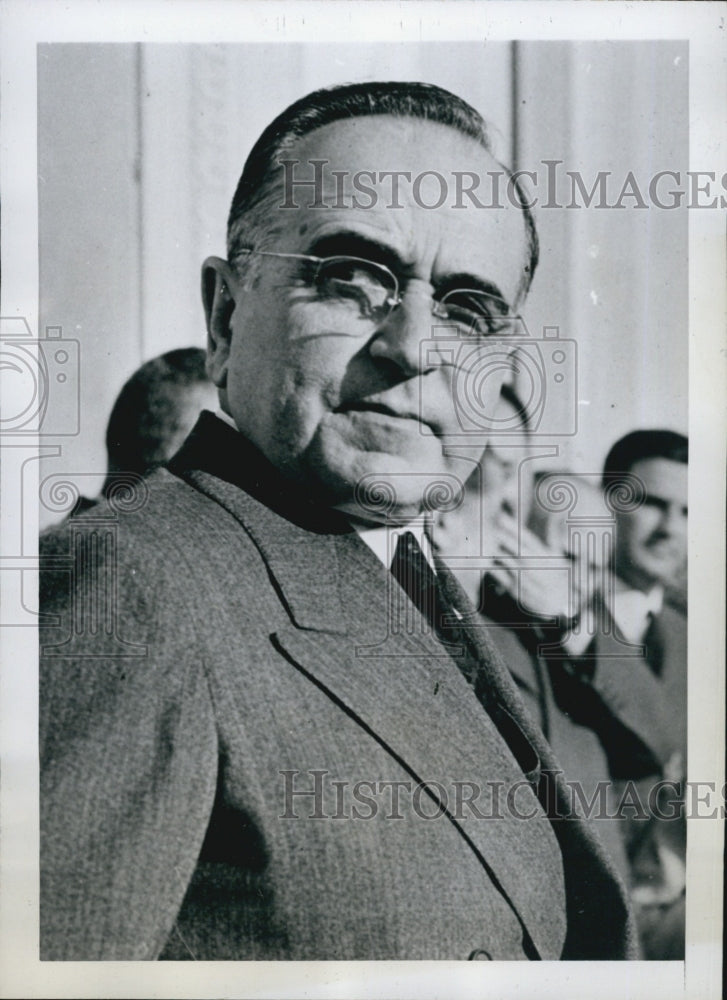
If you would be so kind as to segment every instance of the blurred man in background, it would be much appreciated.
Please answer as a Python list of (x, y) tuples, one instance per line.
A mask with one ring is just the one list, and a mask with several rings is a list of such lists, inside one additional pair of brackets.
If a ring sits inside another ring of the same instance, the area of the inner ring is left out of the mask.
[[(216, 409), (218, 393), (206, 373), (206, 355), (204, 349), (191, 347), (169, 351), (142, 364), (124, 384), (113, 406), (106, 431), (107, 471), (101, 494), (106, 497), (116, 486), (129, 483), (128, 472), (139, 476), (164, 463), (175, 453), (194, 425), (202, 409)], [(95, 505), (99, 500), (81, 497), (72, 513), (76, 514)]]
[[(527, 463), (528, 447), (488, 445), (478, 471), (468, 479), (460, 507), (441, 516), (435, 530), (436, 546), (455, 568), (517, 683), (526, 703), (547, 736), (569, 778), (577, 781), (590, 801), (599, 782), (609, 780), (605, 804), (612, 819), (597, 824), (613, 858), (630, 883), (636, 905), (644, 957), (676, 960), (684, 954), (685, 823), (675, 794), (658, 806), (667, 819), (648, 814), (649, 793), (658, 781), (668, 780), (673, 794), (686, 774), (686, 618), (667, 598), (673, 581), (684, 576), (687, 548), (687, 438), (668, 430), (641, 430), (628, 435), (614, 444), (605, 462), (600, 499), (587, 476), (561, 474), (551, 478), (571, 489), (580, 511), (613, 518), (611, 561), (594, 561), (600, 546), (569, 546), (567, 515), (555, 516), (530, 503), (533, 495)], [(503, 387), (501, 413), (520, 414), (525, 442), (528, 437), (526, 415), (512, 389)], [(629, 786), (636, 789), (642, 807), (618, 809)], [(483, 533), (486, 571), (474, 556), (480, 529)], [(557, 565), (558, 560), (572, 560), (568, 585)], [(536, 524), (540, 539), (527, 528)], [(594, 515), (587, 530), (600, 519)]]
[[(687, 630), (684, 611), (668, 599), (675, 580), (685, 579), (687, 552), (688, 487), (688, 441), (685, 436), (666, 429), (642, 429), (627, 434), (613, 445), (605, 460), (602, 482), (606, 503), (615, 511), (615, 530), (611, 569), (591, 604), (592, 627), (564, 639), (565, 656), (550, 671), (575, 714), (598, 732), (608, 753), (612, 777), (622, 783), (635, 781), (645, 804), (656, 781), (671, 782), (675, 793), (686, 776)], [(678, 800), (661, 806), (662, 816), (635, 815), (625, 830), (632, 873), (633, 894), (645, 957), (657, 959), (678, 959), (684, 956), (684, 912), (686, 825)], [(626, 728), (614, 729), (608, 719), (619, 717)]]
[(203, 349), (190, 347), (169, 351), (144, 363), (125, 383), (112, 409), (106, 433), (106, 445), (108, 457), (108, 475), (103, 492), (115, 473), (133, 471), (141, 474), (167, 461), (178, 449), (196, 422), (201, 410), (217, 408), (217, 392), (206, 371), (206, 354)]
[[(560, 520), (546, 518), (534, 503), (531, 438), (527, 412), (513, 385), (507, 383), (502, 387), (500, 403), (491, 423), (509, 432), (487, 445), (478, 467), (466, 481), (460, 506), (438, 516), (433, 533), (435, 548), (455, 573), (480, 615), (480, 622), (511, 673), (528, 708), (548, 739), (569, 781), (575, 782), (588, 801), (596, 797), (591, 819), (625, 880), (630, 875), (620, 828), (612, 817), (618, 804), (610, 784), (607, 754), (590, 724), (576, 721), (567, 705), (560, 705), (551, 677), (549, 655), (560, 650), (561, 637), (570, 629), (580, 607), (589, 603), (596, 574), (593, 566), (579, 566), (568, 546), (568, 536)], [(581, 494), (594, 488), (581, 482)], [(529, 528), (529, 524), (537, 525), (542, 537)], [(594, 499), (580, 495), (582, 505)], [(509, 433), (519, 425), (521, 434)]]

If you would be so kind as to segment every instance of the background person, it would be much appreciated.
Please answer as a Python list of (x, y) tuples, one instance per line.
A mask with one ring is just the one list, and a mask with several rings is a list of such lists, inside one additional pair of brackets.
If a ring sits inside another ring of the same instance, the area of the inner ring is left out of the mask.
[[(608, 782), (607, 811), (616, 818), (598, 824), (601, 835), (633, 891), (644, 958), (678, 959), (684, 956), (685, 821), (674, 792), (686, 775), (686, 618), (667, 598), (674, 580), (684, 576), (687, 550), (687, 438), (668, 430), (638, 430), (615, 442), (606, 459), (602, 479), (601, 512), (615, 510), (611, 562), (579, 567), (572, 579), (586, 581), (586, 587), (559, 587), (559, 573), (538, 568), (538, 560), (566, 555), (567, 526), (563, 518), (527, 510), (528, 449), (487, 447), (478, 474), (467, 480), (463, 505), (439, 517), (434, 540), (439, 552), (459, 568), (458, 575), (480, 608), (481, 617), (518, 684), (526, 704), (548, 738), (569, 779), (577, 780), (590, 801), (599, 782)], [(505, 564), (477, 571), (465, 560), (481, 520), (487, 555)], [(600, 508), (587, 478), (562, 474), (557, 479), (571, 482), (581, 512)], [(529, 436), (523, 409), (510, 387), (503, 394), (498, 417), (521, 414), (524, 441)], [(652, 815), (650, 791), (662, 779), (673, 783), (658, 802), (661, 815)], [(643, 806), (623, 806), (630, 786)], [(536, 523), (546, 543), (532, 535), (524, 524)]]
[(190, 432), (203, 409), (215, 409), (217, 405), (217, 392), (206, 371), (206, 354), (203, 349), (190, 347), (171, 350), (144, 363), (126, 382), (115, 402), (110, 415), (106, 435), (106, 446), (108, 458), (107, 485), (115, 473), (132, 471), (141, 474), (167, 461), (176, 451)]
[[(552, 531), (547, 542), (528, 528), (533, 513), (532, 450), (527, 412), (513, 386), (505, 383), (492, 425), (511, 429), (520, 425), (521, 432), (487, 444), (479, 465), (465, 483), (461, 505), (438, 515), (433, 534), (435, 549), (452, 568), (479, 613), (479, 627), (484, 629), (506, 664), (530, 713), (548, 740), (568, 780), (576, 783), (586, 802), (592, 802), (592, 821), (624, 879), (631, 877), (620, 823), (614, 818), (619, 798), (611, 786), (607, 753), (590, 725), (581, 723), (556, 697), (547, 652), (556, 648), (569, 622), (591, 595), (588, 589), (597, 577), (592, 567), (578, 567), (568, 548), (567, 532)], [(579, 483), (581, 491), (593, 488)], [(541, 528), (542, 518), (534, 521)]]
[[(684, 435), (663, 428), (632, 431), (613, 445), (604, 463), (602, 487), (616, 509), (612, 566), (589, 609), (593, 623), (587, 635), (564, 640), (565, 657), (553, 667), (552, 676), (580, 717), (598, 732), (609, 755), (612, 776), (622, 782), (638, 781), (642, 801), (647, 802), (650, 790), (660, 778), (678, 784), (686, 777), (687, 631), (685, 613), (667, 599), (673, 581), (684, 578), (687, 556), (688, 489), (688, 440)], [(676, 959), (684, 957), (684, 896), (686, 881), (686, 823), (675, 801), (660, 806), (665, 817), (676, 811), (673, 819), (634, 816), (626, 831), (641, 938), (647, 958)], [(609, 711), (618, 712), (628, 725), (628, 739), (608, 726)]]
[[(112, 408), (106, 431), (107, 472), (102, 489), (102, 496), (106, 496), (117, 485), (129, 482), (126, 473), (141, 475), (166, 462), (176, 451), (191, 430), (202, 410), (216, 408), (218, 393), (206, 373), (206, 352), (200, 348), (189, 347), (172, 350), (145, 362), (131, 375), (122, 388)], [(74, 510), (74, 515), (94, 506), (99, 500), (81, 497)]]

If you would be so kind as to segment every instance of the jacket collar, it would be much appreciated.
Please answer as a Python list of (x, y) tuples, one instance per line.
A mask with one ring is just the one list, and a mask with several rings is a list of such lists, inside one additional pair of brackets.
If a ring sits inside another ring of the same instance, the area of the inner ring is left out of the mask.
[[(486, 784), (492, 773), (507, 783), (522, 780), (522, 773), (471, 691), (434, 638), (426, 635), (420, 620), (413, 635), (403, 626), (396, 635), (387, 629), (387, 583), (401, 602), (392, 577), (340, 513), (319, 507), (313, 498), (292, 487), (241, 434), (206, 412), (169, 466), (171, 472), (214, 500), (235, 517), (260, 551), (293, 624), (276, 628), (274, 639), (293, 664), (338, 701), (421, 780), (431, 779), (433, 762), (438, 775), (457, 777), (465, 773)], [(452, 820), (492, 871), (522, 919), (541, 958), (558, 958), (563, 940), (562, 904), (556, 906), (550, 920), (542, 920), (542, 900), (548, 898), (549, 874), (542, 865), (553, 861), (552, 851), (543, 851), (543, 841), (553, 834), (539, 822), (475, 821)], [(493, 656), (487, 677), (514, 716), (520, 715), (516, 695), (503, 665)], [(535, 733), (530, 737), (547, 767), (551, 756)], [(590, 896), (580, 897), (579, 885), (572, 890), (578, 908), (589, 909)], [(524, 788), (523, 795), (542, 817), (532, 790)], [(558, 836), (575, 833), (580, 824), (566, 824)], [(606, 880), (604, 898), (616, 889)], [(521, 873), (526, 867), (532, 874), (527, 884)]]
[(280, 473), (256, 447), (234, 428), (205, 410), (190, 434), (168, 464), (169, 470), (186, 480), (192, 472), (206, 473), (225, 483), (240, 488), (285, 520), (308, 531), (325, 535), (346, 534), (352, 530), (349, 522), (341, 513), (321, 504), (320, 499)]
[(345, 517), (336, 511), (319, 506), (313, 497), (283, 477), (267, 459), (241, 434), (208, 412), (203, 412), (196, 426), (168, 465), (169, 470), (221, 505), (242, 524), (268, 565), (292, 619), (299, 628), (341, 633), (345, 632), (345, 620), (339, 592), (335, 539), (355, 534)]

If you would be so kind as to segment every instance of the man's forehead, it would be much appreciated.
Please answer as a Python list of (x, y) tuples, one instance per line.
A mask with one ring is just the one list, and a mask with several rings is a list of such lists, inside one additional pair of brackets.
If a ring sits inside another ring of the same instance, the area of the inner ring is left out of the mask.
[(512, 301), (520, 285), (527, 254), (527, 235), (521, 207), (506, 197), (508, 179), (503, 168), (478, 141), (446, 125), (431, 121), (382, 115), (344, 119), (321, 127), (291, 144), (280, 160), (277, 209), (270, 215), (270, 236), (301, 239), (295, 249), (304, 252), (337, 229), (359, 231), (369, 239), (391, 245), (407, 264), (430, 256), (435, 271), (438, 254), (443, 271), (475, 269), (485, 275), (495, 259), (502, 270), (503, 295)]
[[(498, 163), (478, 140), (447, 124), (410, 116), (376, 115), (365, 115), (341, 119), (319, 127), (296, 140), (288, 149), (290, 155), (312, 157), (321, 155), (328, 159), (332, 170), (338, 166), (366, 170), (404, 169), (413, 167), (420, 171), (436, 168), (435, 161), (456, 150), (456, 157), (468, 159), (468, 168), (485, 172)], [(381, 161), (392, 160), (388, 165)]]
[(667, 497), (686, 497), (688, 484), (688, 468), (686, 463), (662, 457), (652, 457), (636, 461), (631, 469), (631, 473), (643, 481), (648, 493)]

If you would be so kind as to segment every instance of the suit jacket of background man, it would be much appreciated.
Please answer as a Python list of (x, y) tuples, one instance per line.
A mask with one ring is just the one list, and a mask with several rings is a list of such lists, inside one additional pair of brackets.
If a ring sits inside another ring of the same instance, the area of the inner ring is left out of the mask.
[[(42, 608), (49, 617), (41, 635), (41, 954), (44, 959), (316, 959), (633, 958), (633, 926), (623, 889), (603, 851), (578, 818), (549, 821), (526, 777), (558, 767), (540, 733), (533, 729), (502, 663), (485, 655), (481, 666), (488, 689), (514, 718), (508, 747), (470, 686), (421, 618), (415, 630), (386, 634), (393, 577), (346, 523), (302, 500), (237, 432), (206, 413), (170, 468), (151, 475), (142, 509), (115, 516), (103, 504), (43, 538)], [(514, 810), (486, 801), (491, 781), (518, 787)], [(479, 785), (478, 815), (453, 796), (454, 781)], [(401, 782), (398, 810), (386, 793), (355, 782)], [(321, 790), (321, 796), (284, 797), (286, 779), (299, 791)], [(431, 796), (412, 791), (430, 781)]]
[[(646, 812), (650, 811), (649, 794), (659, 780), (681, 781), (686, 775), (687, 634), (684, 614), (666, 604), (641, 646), (626, 642), (602, 599), (596, 596), (593, 609), (594, 635), (584, 655), (573, 658), (558, 645), (558, 631), (524, 615), (510, 596), (485, 585), (483, 589), (483, 605), (498, 625), (489, 624), (491, 636), (514, 676), (526, 704), (543, 729), (568, 778), (580, 780), (589, 797), (599, 781), (614, 778), (609, 794), (610, 809), (616, 808), (632, 781)], [(630, 808), (625, 809), (620, 836), (631, 852), (630, 874), (638, 879), (634, 851), (645, 835), (644, 821)], [(685, 854), (685, 826), (683, 818), (650, 824), (650, 838), (656, 834), (681, 855)], [(601, 834), (619, 868), (623, 872), (623, 851), (614, 839), (614, 824), (599, 824)], [(665, 788), (658, 806), (668, 816), (675, 807), (673, 787)]]
[(489, 602), (489, 609), (514, 627), (481, 615), (481, 620), (490, 639), (511, 673), (527, 709), (538, 723), (563, 769), (565, 779), (577, 788), (574, 793), (583, 795), (592, 823), (620, 874), (628, 884), (630, 877), (622, 824), (615, 816), (618, 804), (618, 793), (611, 782), (607, 755), (598, 737), (591, 728), (576, 721), (568, 711), (561, 708), (556, 700), (546, 659), (538, 653), (539, 647), (547, 642), (546, 634), (535, 626), (526, 624), (514, 601), (506, 599), (506, 595), (496, 595), (498, 600)]
[[(682, 871), (675, 871), (667, 855), (677, 856), (682, 866), (686, 863), (686, 824), (681, 783), (686, 775), (687, 665), (687, 625), (685, 616), (667, 603), (652, 624), (641, 646), (626, 642), (603, 600), (595, 599), (595, 635), (585, 655), (576, 659), (551, 657), (548, 662), (555, 696), (564, 712), (596, 732), (607, 755), (617, 798), (633, 803), (635, 788), (641, 808), (624, 807), (622, 826), (627, 850), (643, 956), (649, 959), (683, 959), (685, 925)], [(656, 796), (654, 792), (665, 779), (667, 783)]]
[[(595, 634), (585, 656), (575, 661), (563, 660), (564, 665), (577, 674), (584, 663), (588, 682), (603, 709), (594, 711), (594, 719), (610, 758), (612, 775), (619, 778), (633, 779), (666, 773), (679, 778), (684, 777), (686, 765), (687, 675), (687, 625), (685, 616), (667, 603), (650, 627), (642, 646), (626, 642), (604, 601), (597, 596), (594, 610)], [(552, 661), (556, 688), (568, 683), (557, 673), (556, 662)], [(620, 719), (620, 729), (612, 728), (609, 719)]]

